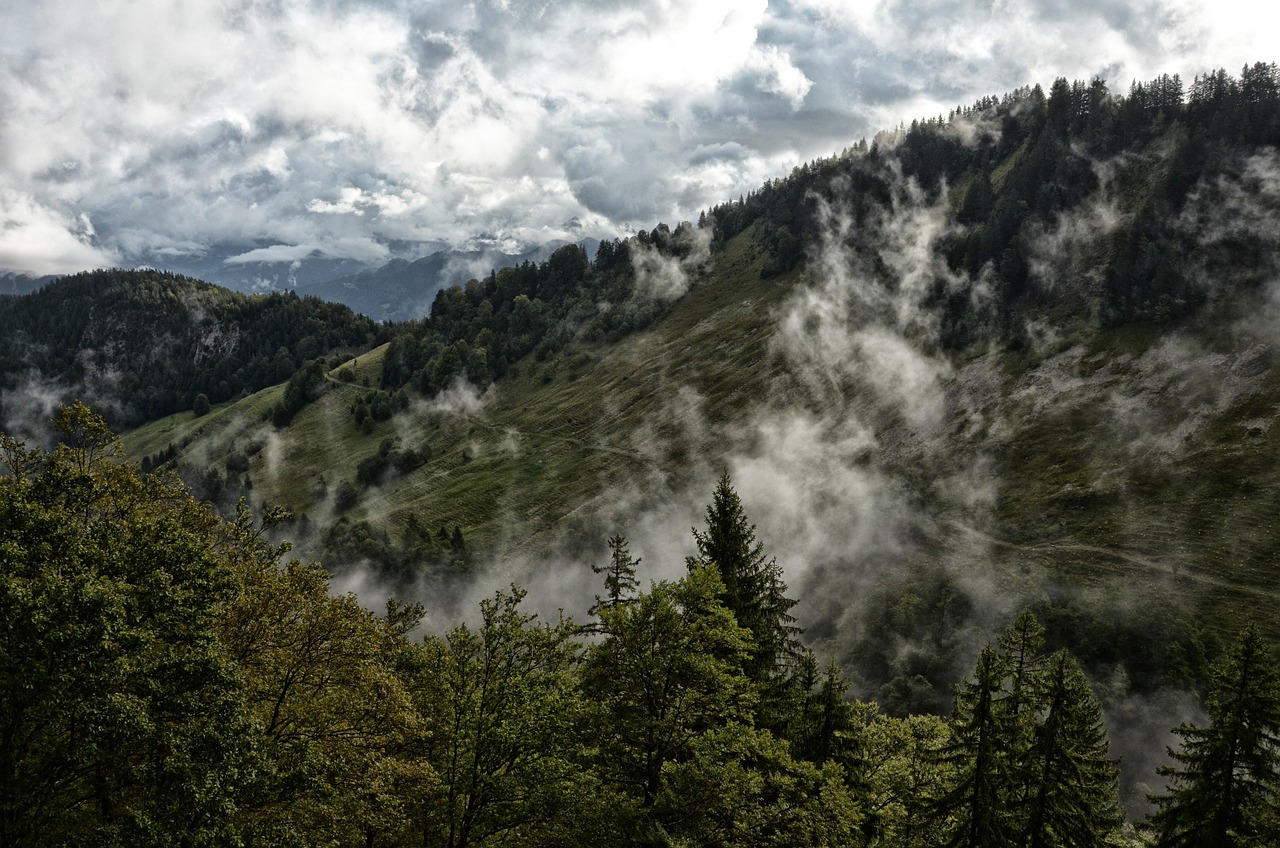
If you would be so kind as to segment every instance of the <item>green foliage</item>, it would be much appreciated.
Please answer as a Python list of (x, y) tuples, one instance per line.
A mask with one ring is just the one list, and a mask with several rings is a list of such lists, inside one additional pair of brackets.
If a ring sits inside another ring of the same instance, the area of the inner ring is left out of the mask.
[(415, 622), (379, 619), (361, 607), (353, 595), (331, 596), (327, 576), (317, 565), (277, 559), (281, 552), (262, 543), (243, 505), (239, 520), (228, 528), (238, 589), (227, 601), (216, 632), (238, 671), (241, 695), (253, 723), (256, 756), (253, 771), (245, 775), (243, 827), (249, 839), (288, 844), (352, 843), (373, 834), (398, 831), (408, 823), (412, 804), (429, 783), (430, 769), (414, 749), (425, 733), (400, 672), (398, 659), (406, 650), (403, 632)]
[(639, 286), (631, 258), (633, 250), (655, 251), (661, 256), (675, 261), (690, 253), (696, 236), (687, 222), (672, 230), (660, 223), (651, 234), (641, 231), (634, 240), (602, 242), (593, 263), (578, 245), (563, 245), (541, 264), (527, 262), (493, 272), (488, 278), (438, 291), (427, 319), (408, 323), (391, 341), (380, 382), (384, 391), (409, 386), (428, 396), (446, 389), (462, 378), (481, 389), (504, 376), (517, 361), (532, 354), (542, 362), (578, 337), (589, 341), (616, 340), (645, 327), (666, 310), (666, 303)]
[(755, 526), (751, 524), (726, 471), (722, 474), (706, 512), (706, 529), (693, 531), (698, 554), (687, 561), (690, 570), (710, 566), (717, 570), (724, 584), (724, 603), (739, 623), (751, 633), (752, 653), (747, 665), (748, 675), (760, 681), (784, 671), (786, 666), (797, 654), (796, 635), (798, 631), (789, 612), (796, 602), (785, 596), (786, 589), (781, 570), (774, 559), (767, 558), (762, 545), (755, 537)]
[(413, 678), (415, 698), (432, 731), (424, 751), (439, 777), (414, 817), (426, 843), (451, 848), (500, 843), (514, 831), (525, 844), (550, 844), (574, 823), (575, 813), (590, 797), (589, 781), (574, 761), (580, 750), (576, 732), (582, 710), (573, 675), (581, 648), (572, 640), (578, 629), (570, 620), (546, 625), (518, 609), (525, 592), (514, 588), (481, 602), (482, 624), (476, 632), (462, 625), (443, 638), (426, 637), (422, 661)]
[(833, 763), (824, 769), (794, 758), (788, 743), (754, 726), (755, 687), (743, 669), (750, 656), (749, 632), (737, 625), (730, 610), (722, 603), (723, 585), (715, 568), (695, 567), (681, 581), (658, 583), (628, 602), (599, 606), (604, 640), (590, 647), (582, 672), (583, 687), (590, 704), (592, 738), (600, 753), (595, 765), (605, 786), (617, 795), (614, 814), (622, 826), (624, 845), (697, 843), (731, 845), (841, 844), (855, 833), (863, 815), (846, 788), (840, 767)]
[(988, 645), (980, 654), (972, 679), (957, 687), (949, 740), (934, 754), (949, 777), (933, 804), (930, 827), (939, 829), (945, 845), (973, 848), (1008, 845), (1010, 835), (1016, 835), (1016, 844), (1030, 846), (1103, 846), (1111, 844), (1123, 819), (1119, 812), (1116, 764), (1107, 758), (1108, 744), (1099, 706), (1078, 666), (1062, 651), (1047, 659), (1040, 654), (1045, 632), (1032, 615), (1024, 611), (1000, 639), (999, 651)]
[(220, 840), (228, 835), (235, 806), (236, 775), (247, 759), (246, 726), (237, 703), (234, 667), (209, 634), (234, 577), (208, 543), (216, 520), (206, 509), (184, 497), (171, 475), (143, 477), (119, 462), (119, 447), (101, 419), (78, 403), (59, 412), (57, 424), (63, 443), (52, 454), (29, 449), (0, 436), (0, 452), (8, 472), (0, 481), (0, 724), (0, 843), (14, 846), (80, 843), (170, 845), (177, 834), (191, 841)]
[(0, 844), (16, 846), (58, 845), (297, 844), (360, 840), (404, 826), (406, 806), (430, 774), (424, 762), (398, 754), (421, 733), (397, 669), (406, 625), (373, 618), (350, 597), (333, 597), (318, 566), (279, 562), (284, 549), (265, 544), (261, 532), (283, 516), (269, 509), (264, 527), (256, 527), (243, 504), (237, 521), (225, 522), (190, 497), (170, 473), (142, 476), (120, 461), (120, 446), (101, 419), (78, 403), (60, 411), (55, 421), (62, 443), (49, 454), (0, 436), (0, 452), (8, 473), (0, 478), (0, 719)]
[(286, 427), (304, 406), (317, 398), (326, 389), (325, 378), (328, 363), (323, 359), (315, 359), (306, 363), (295, 372), (287, 356), (287, 351), (282, 349), (277, 358), (280, 363), (280, 368), (286, 375), (280, 379), (288, 379), (282, 400), (272, 409), (271, 416), (272, 423), (278, 428)]
[(388, 438), (381, 441), (377, 453), (363, 460), (357, 465), (356, 474), (357, 481), (366, 487), (379, 483), (392, 474), (405, 474), (417, 469), (430, 457), (430, 447), (425, 447), (421, 453), (411, 448), (399, 448), (395, 439)]
[[(266, 541), (289, 517), (268, 508), (259, 524), (242, 501), (233, 521), (219, 519), (162, 470), (145, 477), (120, 460), (120, 446), (101, 418), (79, 404), (58, 413), (59, 445), (45, 452), (0, 436), (0, 767), (0, 842), (6, 845), (447, 845), (1002, 846), (1096, 848), (1117, 844), (1121, 820), (1099, 703), (1068, 653), (1044, 654), (1045, 631), (1029, 612), (1018, 617), (956, 692), (952, 718), (882, 716), (874, 705), (849, 702), (842, 673), (797, 649), (786, 674), (755, 675), (753, 634), (734, 614), (720, 569), (694, 563), (684, 578), (639, 591), (625, 538), (613, 537), (597, 641), (583, 649), (574, 622), (544, 623), (520, 608), (525, 594), (515, 587), (480, 603), (480, 624), (411, 642), (422, 608), (389, 602), (385, 616), (370, 614), (350, 595), (334, 595), (320, 566), (283, 558), (289, 547)], [(1158, 845), (1274, 845), (1280, 735), (1280, 668), (1255, 628), (1248, 628), (1215, 671), (1207, 728), (1179, 727), (1184, 744), (1151, 824)], [(698, 539), (769, 567), (726, 477)], [(460, 527), (434, 536), (414, 518), (410, 531), (421, 543), (463, 551)], [(366, 525), (348, 525), (349, 542), (378, 542)]]
[(359, 501), (359, 490), (347, 480), (343, 480), (338, 485), (335, 491), (334, 498), (334, 508), (337, 513), (346, 513), (353, 509)]
[(1280, 838), (1275, 811), (1280, 789), (1280, 673), (1271, 648), (1252, 624), (1244, 629), (1224, 659), (1213, 668), (1213, 684), (1207, 701), (1208, 727), (1182, 725), (1173, 731), (1183, 740), (1180, 750), (1169, 752), (1177, 765), (1162, 769), (1161, 774), (1171, 779), (1168, 793), (1151, 798), (1158, 808), (1147, 823), (1160, 848), (1200, 846), (1207, 848), (1235, 848), (1250, 844), (1275, 844)]
[(663, 772), (669, 761), (686, 756), (691, 740), (704, 729), (748, 718), (754, 693), (741, 668), (750, 651), (749, 633), (738, 626), (731, 612), (718, 600), (724, 585), (713, 568), (695, 568), (682, 581), (658, 583), (631, 603), (600, 607), (599, 614), (606, 639), (589, 648), (583, 672), (584, 686), (597, 711), (596, 734), (610, 779), (642, 808), (652, 808), (667, 785)]
[(605, 598), (596, 597), (596, 602), (588, 613), (596, 615), (602, 607), (613, 606), (630, 602), (640, 586), (636, 576), (636, 567), (641, 560), (630, 555), (626, 539), (619, 534), (608, 540), (610, 555), (609, 562), (602, 566), (592, 565), (592, 570), (597, 574), (603, 574), (607, 594)]
[[(1206, 258), (1176, 229), (1176, 217), (1193, 186), (1236, 169), (1238, 156), (1259, 146), (1280, 144), (1280, 73), (1274, 63), (1245, 66), (1238, 80), (1221, 69), (1197, 78), (1187, 92), (1176, 74), (1133, 85), (1126, 96), (1112, 95), (1104, 80), (1054, 80), (1047, 97), (1039, 86), (1021, 88), (998, 98), (984, 97), (972, 105), (886, 133), (894, 143), (865, 145), (797, 167), (787, 179), (771, 180), (744, 198), (715, 206), (699, 220), (714, 224), (717, 247), (752, 228), (764, 259), (760, 274), (771, 277), (797, 265), (820, 232), (819, 201), (836, 202), (858, 223), (873, 215), (889, 197), (895, 169), (933, 195), (943, 184), (964, 189), (956, 198), (958, 227), (944, 248), (952, 269), (976, 276), (986, 270), (1000, 304), (994, 317), (972, 303), (967, 291), (937, 291), (935, 306), (941, 310), (945, 344), (959, 349), (984, 340), (1018, 343), (1019, 324), (1011, 313), (1041, 296), (1029, 287), (1026, 246), (1031, 237), (1099, 188), (1093, 162), (1121, 154), (1142, 156), (1166, 137), (1177, 139), (1161, 183), (1127, 219), (1107, 260), (1102, 316), (1108, 324), (1173, 321), (1202, 305), (1207, 294), (1193, 270)], [(1243, 240), (1227, 250), (1261, 259), (1266, 245)]]
[(942, 718), (931, 715), (915, 715), (900, 719), (873, 712), (866, 734), (868, 768), (865, 776), (867, 805), (870, 811), (865, 829), (870, 844), (895, 845), (904, 848), (935, 848), (943, 843), (948, 821), (933, 814), (936, 806), (956, 779), (954, 767), (940, 756), (951, 743), (951, 726)]

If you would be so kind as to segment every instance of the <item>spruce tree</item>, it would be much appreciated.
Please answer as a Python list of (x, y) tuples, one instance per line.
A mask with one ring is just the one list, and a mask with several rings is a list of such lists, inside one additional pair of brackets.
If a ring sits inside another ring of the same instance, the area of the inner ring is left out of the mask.
[(1039, 696), (1038, 689), (1041, 685), (1045, 667), (1045, 659), (1039, 654), (1044, 645), (1044, 628), (1030, 611), (1023, 611), (998, 639), (1002, 655), (1007, 663), (1010, 682), (1009, 707), (1015, 718), (1023, 711), (1023, 707), (1034, 703)]
[(614, 607), (631, 601), (636, 597), (639, 587), (639, 582), (636, 576), (636, 567), (641, 560), (630, 555), (626, 539), (620, 534), (609, 539), (610, 557), (609, 562), (601, 566), (592, 565), (592, 570), (597, 574), (603, 574), (607, 595), (603, 598), (597, 595), (595, 603), (589, 611), (591, 615), (598, 615), (601, 609)]
[(1062, 650), (1049, 659), (1044, 689), (1043, 715), (1034, 732), (1034, 743), (1027, 762), (1029, 779), (1025, 837), (1021, 843), (1030, 848), (1069, 846), (1076, 848), (1100, 848), (1112, 844), (1112, 837), (1123, 820), (1118, 801), (1116, 763), (1108, 757), (1108, 741), (1099, 704), (1078, 664)]
[(796, 637), (799, 631), (789, 611), (797, 603), (785, 595), (787, 588), (776, 560), (767, 557), (762, 544), (755, 539), (755, 525), (751, 524), (726, 471), (719, 480), (711, 504), (706, 509), (706, 531), (693, 530), (698, 554), (686, 561), (690, 570), (709, 565), (715, 566), (725, 587), (723, 598), (725, 606), (734, 613), (739, 625), (749, 630), (755, 647), (745, 669), (756, 682), (768, 680), (800, 654)]
[(1045, 630), (1030, 612), (1023, 612), (999, 639), (999, 651), (988, 645), (981, 654), (971, 680), (957, 688), (951, 723), (952, 739), (939, 753), (939, 766), (952, 777), (949, 788), (934, 805), (933, 820), (946, 834), (945, 844), (957, 848), (984, 848), (1017, 845), (1034, 848), (1103, 846), (1109, 844), (1122, 820), (1119, 812), (1116, 766), (1107, 756), (1108, 742), (1098, 703), (1077, 664), (1063, 651), (1046, 660), (1040, 653)]
[(1157, 808), (1148, 821), (1159, 848), (1234, 848), (1255, 844), (1277, 844), (1280, 838), (1274, 810), (1280, 779), (1280, 672), (1269, 647), (1254, 624), (1244, 629), (1224, 660), (1215, 667), (1207, 707), (1209, 722), (1207, 728), (1184, 724), (1173, 731), (1183, 739), (1181, 750), (1169, 752), (1178, 765), (1161, 769), (1160, 774), (1170, 778), (1168, 793), (1150, 798)]
[(1009, 803), (1012, 793), (1009, 747), (1015, 736), (1005, 698), (1006, 661), (989, 645), (983, 649), (976, 666), (973, 680), (957, 687), (951, 720), (952, 740), (941, 752), (941, 765), (956, 775), (955, 781), (935, 805), (933, 818), (947, 827), (946, 847), (951, 848), (984, 848), (1007, 845), (1007, 835), (1015, 830)]

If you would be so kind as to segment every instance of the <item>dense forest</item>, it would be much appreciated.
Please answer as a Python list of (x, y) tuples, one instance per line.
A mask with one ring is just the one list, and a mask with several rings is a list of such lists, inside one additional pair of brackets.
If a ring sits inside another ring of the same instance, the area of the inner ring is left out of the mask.
[(995, 296), (978, 300), (937, 280), (932, 302), (943, 314), (941, 343), (951, 350), (989, 341), (1015, 348), (1027, 344), (1025, 316), (1046, 306), (1048, 294), (1029, 283), (1028, 242), (1099, 189), (1106, 162), (1117, 171), (1126, 222), (1097, 247), (1106, 266), (1100, 317), (1104, 325), (1174, 322), (1207, 302), (1206, 273), (1230, 267), (1244, 289), (1259, 284), (1267, 246), (1248, 233), (1233, 233), (1210, 247), (1185, 237), (1179, 217), (1193, 188), (1239, 173), (1251, 152), (1280, 147), (1280, 72), (1273, 63), (1245, 66), (1239, 78), (1221, 70), (1196, 78), (1188, 88), (1175, 74), (1132, 85), (1126, 95), (1113, 94), (1103, 80), (1054, 82), (1046, 94), (1037, 84), (855, 143), (838, 155), (810, 162), (740, 199), (709, 208), (695, 225), (684, 222), (601, 242), (594, 258), (578, 245), (565, 245), (541, 264), (529, 261), (438, 292), (426, 319), (381, 327), (338, 306), (290, 294), (242, 295), (158, 271), (101, 271), (64, 278), (29, 296), (12, 298), (0, 318), (0, 377), (9, 391), (26, 379), (80, 387), (120, 407), (105, 407), (114, 424), (130, 425), (192, 407), (198, 394), (215, 404), (288, 379), (307, 361), (391, 339), (379, 387), (390, 394), (408, 387), (430, 396), (462, 377), (482, 389), (531, 354), (538, 362), (571, 343), (613, 341), (652, 324), (693, 281), (708, 257), (735, 236), (749, 230), (763, 257), (762, 275), (779, 275), (802, 263), (824, 227), (823, 207), (837, 202), (851, 217), (849, 238), (856, 242), (861, 222), (893, 203), (891, 183), (907, 176), (929, 194), (948, 196), (957, 225), (944, 246), (949, 267), (981, 281)]
[(1155, 813), (1135, 828), (1121, 815), (1100, 705), (1077, 663), (1066, 651), (1045, 651), (1046, 629), (1026, 612), (980, 653), (948, 716), (887, 717), (874, 704), (846, 700), (846, 680), (803, 648), (779, 565), (764, 550), (727, 474), (715, 489), (683, 578), (640, 586), (625, 537), (615, 535), (598, 569), (603, 588), (589, 622), (545, 621), (524, 610), (518, 586), (483, 601), (477, 623), (418, 638), (421, 608), (389, 602), (381, 616), (365, 610), (352, 595), (333, 596), (321, 567), (291, 559), (263, 531), (282, 516), (219, 518), (164, 473), (145, 476), (126, 461), (104, 421), (80, 404), (61, 409), (56, 422), (62, 443), (47, 453), (3, 436), (0, 446), (0, 718), (0, 843), (7, 845), (557, 845), (1106, 846), (1264, 846), (1280, 839), (1280, 665), (1255, 628), (1247, 627), (1213, 667), (1202, 724), (1179, 726), (1167, 790), (1154, 798)]
[(382, 328), (345, 307), (284, 292), (250, 296), (165, 272), (112, 270), (89, 272), (63, 277), (24, 297), (0, 298), (0, 389), (12, 392), (31, 379), (43, 387), (101, 399), (113, 425), (131, 425), (195, 407), (204, 408), (289, 379), (307, 360), (365, 349), (379, 340)]
[(540, 361), (576, 339), (588, 342), (614, 341), (651, 323), (676, 295), (652, 284), (655, 274), (683, 275), (705, 257), (705, 242), (686, 221), (673, 231), (664, 223), (623, 240), (601, 241), (593, 261), (579, 245), (561, 246), (543, 263), (528, 262), (496, 271), (484, 279), (438, 291), (427, 318), (400, 326), (387, 355), (381, 386), (391, 391), (409, 385), (428, 396), (449, 387), (459, 375), (481, 388), (502, 377), (514, 363), (531, 354)]

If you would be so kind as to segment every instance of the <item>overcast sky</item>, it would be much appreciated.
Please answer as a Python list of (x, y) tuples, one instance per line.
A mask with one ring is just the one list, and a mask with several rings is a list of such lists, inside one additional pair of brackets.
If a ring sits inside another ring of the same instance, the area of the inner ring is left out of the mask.
[(664, 221), (671, 224), (889, 126), (1031, 83), (1104, 76), (1114, 92), (1163, 72), (1193, 75), (1221, 66), (1237, 75), (1244, 62), (1274, 61), (1280, 24), (1274, 3), (1098, 0), (1065, 3), (797, 0), (465, 2), (102, 0), (6, 0), (0, 7), (0, 269), (53, 273), (202, 253), (216, 245), (244, 245), (233, 261), (294, 259), (314, 254), (377, 263), (397, 252), (426, 253), (432, 246), (497, 244), (512, 248), (557, 238), (616, 235)]

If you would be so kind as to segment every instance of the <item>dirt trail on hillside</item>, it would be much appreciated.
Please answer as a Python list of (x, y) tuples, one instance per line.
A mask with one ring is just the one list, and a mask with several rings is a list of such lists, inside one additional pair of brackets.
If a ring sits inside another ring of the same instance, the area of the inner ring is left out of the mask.
[(1063, 552), (1090, 553), (1121, 560), (1174, 577), (1190, 580), (1221, 589), (1273, 600), (1273, 594), (1260, 589), (1217, 578), (1203, 573), (1181, 568), (1177, 570), (1170, 566), (1128, 551), (1067, 540), (1026, 545), (1000, 539), (957, 520), (950, 520), (950, 525), (975, 538), (993, 545), (1039, 554)]

